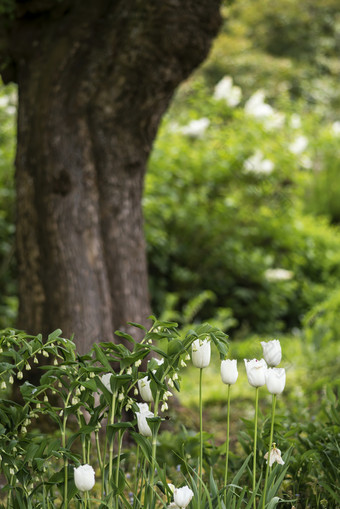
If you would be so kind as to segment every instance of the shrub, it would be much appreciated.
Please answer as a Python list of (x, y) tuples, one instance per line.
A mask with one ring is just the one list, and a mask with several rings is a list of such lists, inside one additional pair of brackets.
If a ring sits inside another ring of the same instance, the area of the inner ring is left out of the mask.
[[(177, 116), (176, 104), (164, 122), (149, 165), (144, 202), (152, 297), (155, 312), (164, 312), (168, 293), (176, 294), (178, 311), (187, 302), (202, 292), (212, 292), (216, 298), (205, 302), (196, 318), (207, 319), (216, 313), (217, 308), (230, 308), (241, 329), (262, 332), (300, 327), (303, 316), (316, 303), (321, 302), (336, 285), (340, 275), (340, 238), (338, 230), (330, 226), (325, 218), (315, 218), (305, 212), (305, 186), (312, 181), (318, 141), (310, 142), (319, 125), (315, 116), (304, 119), (304, 127), (292, 126), (293, 117), (273, 110), (271, 115), (262, 119), (250, 114), (243, 107), (231, 108), (222, 101), (215, 101), (202, 81), (197, 81), (187, 97), (188, 109)], [(193, 118), (207, 118), (210, 122), (197, 131), (198, 124), (190, 124)], [(323, 151), (325, 145), (321, 144), (319, 153)]]

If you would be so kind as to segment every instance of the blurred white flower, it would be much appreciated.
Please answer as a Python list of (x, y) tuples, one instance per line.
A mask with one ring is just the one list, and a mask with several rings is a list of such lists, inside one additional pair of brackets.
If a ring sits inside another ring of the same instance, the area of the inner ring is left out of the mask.
[(204, 117), (198, 120), (193, 120), (186, 125), (178, 129), (179, 131), (188, 136), (194, 138), (202, 138), (206, 130), (210, 124), (210, 120), (209, 119)]
[(8, 106), (9, 102), (9, 97), (4, 95), (5, 96), (0, 96), (0, 108), (6, 108), (4, 107)]
[(265, 376), (267, 368), (266, 363), (264, 359), (259, 360), (255, 359), (249, 360), (244, 359), (246, 370), (248, 381), (251, 386), (256, 387), (260, 387), (265, 385)]
[[(271, 449), (269, 463), (270, 468), (273, 464), (275, 462), (282, 465), (284, 464), (284, 462), (281, 457), (281, 452), (278, 448), (274, 447)], [(264, 455), (264, 459), (266, 459), (268, 463), (268, 452)]]
[(302, 155), (299, 161), (301, 166), (306, 169), (311, 169), (313, 166), (313, 162), (311, 158), (306, 155)]
[(144, 401), (148, 402), (152, 402), (153, 401), (153, 397), (150, 385), (151, 380), (146, 376), (145, 377), (139, 380), (138, 381), (138, 390), (139, 388), (140, 395)]
[(293, 129), (297, 129), (301, 128), (301, 117), (297, 114), (295, 113), (291, 115), (290, 120), (290, 125)]
[(221, 360), (221, 375), (222, 381), (224, 384), (231, 385), (236, 383), (238, 376), (237, 364), (237, 360), (236, 359), (230, 360), (231, 359)]
[(211, 349), (210, 340), (206, 339), (202, 340), (198, 339), (192, 342), (192, 362), (195, 367), (201, 368), (205, 368), (209, 366), (210, 362), (211, 353)]
[(272, 116), (274, 112), (273, 108), (271, 106), (264, 102), (265, 96), (265, 92), (261, 89), (253, 94), (248, 100), (245, 105), (245, 112), (249, 115), (253, 116), (258, 119), (264, 119), (265, 117)]
[(237, 106), (239, 104), (242, 97), (242, 91), (240, 87), (233, 85), (233, 81), (230, 76), (226, 76), (220, 80), (216, 85), (214, 91), (213, 97), (217, 100), (225, 100), (228, 106), (233, 107)]
[(74, 481), (76, 486), (78, 490), (83, 492), (88, 491), (92, 489), (95, 483), (95, 472), (91, 465), (86, 464), (74, 469)]
[(332, 134), (336, 136), (339, 136), (340, 134), (340, 121), (336, 121), (332, 124), (331, 128)]
[(272, 115), (268, 115), (264, 120), (264, 126), (268, 129), (279, 129), (284, 126), (285, 120), (285, 115), (284, 113), (273, 110)]
[(276, 339), (266, 342), (261, 342), (261, 343), (263, 350), (263, 356), (267, 364), (272, 367), (277, 366), (281, 361), (282, 357), (282, 353), (280, 341)]
[(289, 148), (290, 152), (291, 152), (296, 155), (302, 154), (306, 149), (308, 145), (308, 138), (303, 135), (299, 135), (291, 144), (290, 142)]
[(268, 175), (273, 171), (274, 167), (274, 163), (269, 159), (265, 159), (263, 154), (260, 150), (256, 150), (254, 155), (245, 160), (243, 168), (246, 173), (252, 173), (261, 175)]
[(281, 394), (284, 389), (286, 381), (286, 373), (284, 368), (268, 368), (266, 375), (266, 383), (268, 391), (272, 394)]
[(265, 278), (269, 281), (283, 281), (292, 279), (294, 274), (293, 272), (282, 268), (275, 268), (271, 269), (267, 269), (264, 274)]

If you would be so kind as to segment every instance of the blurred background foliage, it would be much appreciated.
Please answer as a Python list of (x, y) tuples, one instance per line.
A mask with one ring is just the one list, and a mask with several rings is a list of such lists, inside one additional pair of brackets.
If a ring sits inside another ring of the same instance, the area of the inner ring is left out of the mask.
[(15, 126), (16, 120), (16, 90), (14, 86), (3, 87), (0, 82), (0, 328), (6, 327), (13, 324), (15, 320), (17, 309), (16, 284), (16, 275), (14, 251), (14, 240), (15, 228), (14, 224), (15, 214), (14, 167), (15, 143), (16, 130)]
[[(340, 11), (338, 2), (331, 0), (320, 3), (313, 0), (272, 2), (267, 0), (229, 2), (223, 6), (224, 25), (205, 64), (181, 86), (162, 124), (149, 166), (144, 202), (153, 306), (155, 312), (180, 321), (188, 302), (202, 295), (194, 320), (205, 320), (218, 316), (234, 337), (245, 337), (250, 333), (289, 332), (302, 326), (305, 315), (325, 301), (339, 287), (340, 265), (339, 243), (340, 201), (339, 171), (340, 165), (340, 94), (339, 79)], [(229, 99), (218, 98), (216, 86), (225, 76), (229, 76)]]

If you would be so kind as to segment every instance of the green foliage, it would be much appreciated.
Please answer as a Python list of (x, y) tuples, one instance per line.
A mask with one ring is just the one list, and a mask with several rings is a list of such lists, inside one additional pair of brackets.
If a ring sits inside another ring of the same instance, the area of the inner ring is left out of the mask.
[(340, 108), (340, 96), (338, 82), (340, 69), (338, 56), (339, 52), (339, 28), (340, 10), (337, 0), (329, 0), (322, 2), (315, 0), (303, 0), (299, 2), (288, 0), (273, 2), (269, 0), (246, 0), (241, 2), (237, 1), (226, 2), (224, 8), (224, 23), (221, 36), (216, 39), (211, 56), (203, 66), (203, 71), (211, 85), (227, 74), (233, 76), (237, 84), (241, 86), (248, 97), (255, 88), (265, 87), (272, 103), (277, 105), (285, 94), (295, 100), (300, 98), (308, 109), (322, 111), (331, 118), (336, 118)]
[(14, 247), (14, 236), (15, 232), (14, 221), (15, 197), (13, 178), (14, 172), (15, 128), (16, 95), (14, 87), (9, 87), (3, 88), (0, 83), (0, 201), (1, 205), (0, 212), (0, 286), (1, 290), (0, 297), (0, 328), (13, 324), (16, 316), (17, 303), (16, 294)]
[[(326, 144), (315, 140), (320, 127), (320, 119), (314, 116), (304, 117), (304, 128), (291, 127), (295, 116), (273, 110), (272, 115), (266, 119), (256, 118), (240, 107), (232, 109), (223, 102), (212, 99), (210, 90), (199, 80), (194, 82), (189, 96), (187, 109), (171, 110), (162, 127), (149, 166), (144, 203), (151, 283), (154, 308), (158, 313), (169, 306), (178, 311), (199, 295), (207, 297), (201, 303), (194, 319), (207, 319), (216, 314), (219, 308), (229, 308), (242, 329), (268, 333), (301, 325), (301, 319), (308, 309), (322, 300), (338, 283), (340, 275), (340, 238), (338, 230), (329, 226), (327, 220), (306, 214), (306, 186), (312, 185), (313, 171), (318, 172), (319, 161), (324, 160), (329, 152)], [(208, 118), (210, 125), (201, 133), (186, 134), (185, 128), (193, 119)], [(302, 141), (307, 144), (304, 150), (295, 154), (293, 145)], [(270, 165), (269, 170), (261, 170), (263, 161)]]
[(332, 350), (332, 346), (339, 340), (340, 334), (340, 323), (339, 319), (340, 301), (340, 290), (338, 289), (331, 293), (327, 299), (312, 309), (307, 315), (305, 319), (304, 333), (305, 333), (306, 340), (312, 344), (316, 351), (321, 348)]
[[(179, 367), (183, 366), (193, 341), (198, 338), (208, 339), (224, 358), (228, 351), (227, 336), (221, 331), (205, 323), (181, 335), (176, 323), (155, 320), (152, 316), (153, 325), (149, 331), (137, 324), (146, 333), (140, 343), (122, 333), (134, 345), (131, 351), (121, 344), (105, 343), (95, 344), (88, 355), (77, 356), (74, 343), (62, 337), (60, 330), (55, 330), (44, 342), (41, 336), (29, 336), (24, 333), (10, 329), (1, 331), (0, 342), (0, 415), (0, 471), (6, 481), (2, 495), (6, 495), (6, 509), (26, 508), (71, 507), (90, 507), (87, 494), (80, 494), (73, 476), (73, 467), (92, 463), (100, 474), (101, 491), (90, 501), (97, 506), (113, 509), (132, 507), (128, 495), (131, 487), (126, 475), (126, 469), (132, 466), (132, 455), (122, 451), (123, 433), (128, 433), (136, 445), (135, 455), (140, 455), (141, 468), (136, 467), (133, 475), (136, 488), (134, 506), (141, 507), (141, 501), (151, 509), (156, 508), (156, 488), (159, 483), (166, 491), (165, 467), (157, 462), (156, 439), (159, 428), (165, 420), (159, 413), (168, 409), (167, 401), (172, 394), (168, 389), (180, 390)], [(149, 404), (141, 404), (135, 396), (136, 385), (143, 396), (140, 384), (147, 377), (151, 384), (154, 406), (153, 412), (147, 411), (143, 429), (138, 418)], [(8, 392), (15, 380), (20, 390), (20, 402), (12, 400)], [(144, 359), (152, 354), (145, 368), (138, 369)], [(136, 414), (136, 418), (125, 419), (130, 409)], [(50, 364), (39, 362), (39, 358), (49, 359)], [(43, 422), (47, 423), (48, 433), (42, 430)], [(29, 379), (34, 366), (35, 376)], [(154, 353), (161, 358), (157, 363)], [(112, 365), (117, 365), (117, 371), (113, 370)], [(155, 467), (159, 472), (155, 479)], [(145, 433), (145, 427), (152, 431)]]
[(294, 453), (292, 457), (290, 473), (292, 481), (286, 480), (285, 485), (285, 490), (288, 496), (297, 497), (298, 507), (338, 507), (340, 500), (340, 489), (338, 480), (340, 475), (340, 457), (339, 453), (340, 435), (340, 429), (338, 391), (340, 386), (338, 378), (336, 389), (327, 388), (324, 392), (317, 415), (305, 415), (297, 419), (286, 422), (285, 427), (287, 428), (286, 437), (288, 442), (294, 443)]

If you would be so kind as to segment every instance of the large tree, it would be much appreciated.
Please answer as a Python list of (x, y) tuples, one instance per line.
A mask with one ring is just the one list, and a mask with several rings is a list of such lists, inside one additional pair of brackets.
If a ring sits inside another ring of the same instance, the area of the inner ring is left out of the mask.
[(146, 165), (159, 123), (177, 86), (206, 56), (220, 23), (219, 0), (0, 0), (0, 71), (4, 82), (15, 81), (19, 88), (18, 137), (16, 164), (17, 215), (17, 251), (19, 287), (19, 326), (32, 333), (46, 333), (60, 326), (65, 335), (75, 334), (79, 350), (84, 352), (96, 340), (112, 340), (115, 329), (124, 327), (127, 321), (145, 322), (149, 312), (146, 257), (141, 202)]

